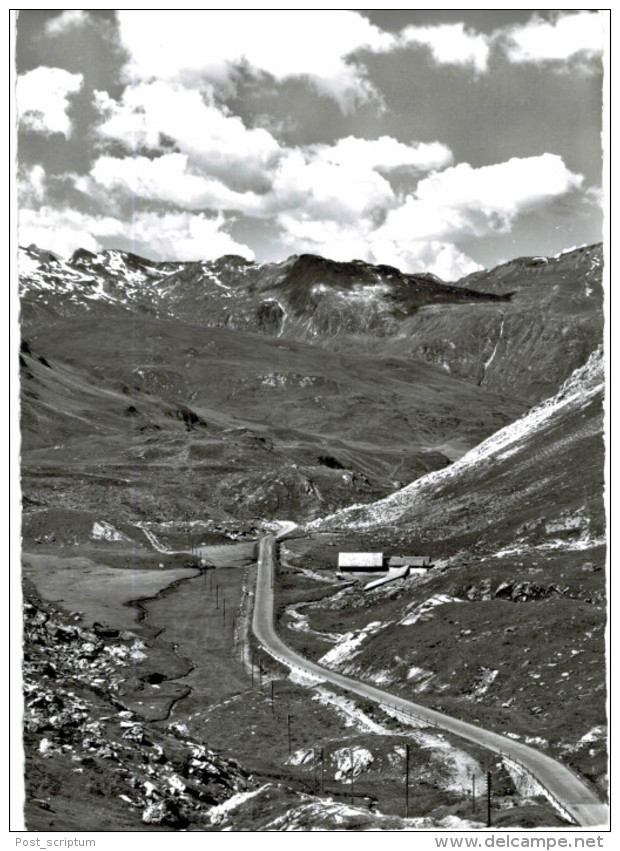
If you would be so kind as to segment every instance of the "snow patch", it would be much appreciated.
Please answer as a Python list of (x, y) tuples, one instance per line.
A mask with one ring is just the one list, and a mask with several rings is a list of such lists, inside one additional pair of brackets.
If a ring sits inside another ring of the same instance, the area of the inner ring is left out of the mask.
[(381, 735), (390, 735), (390, 730), (372, 719), (367, 715), (351, 700), (341, 695), (336, 694), (325, 688), (318, 688), (315, 693), (312, 699), (326, 706), (330, 706), (343, 713), (346, 717), (346, 725), (356, 727), (363, 732), (369, 732)]
[(223, 803), (213, 807), (209, 812), (209, 817), (212, 824), (219, 824), (225, 820), (230, 813), (249, 800), (260, 794), (270, 785), (266, 784), (258, 789), (247, 792), (240, 792), (234, 795)]
[(127, 537), (117, 530), (109, 523), (105, 521), (94, 522), (91, 535), (93, 539), (100, 540), (116, 541), (129, 540)]
[(291, 668), (288, 677), (291, 681), (299, 685), (310, 687), (314, 686), (318, 683), (324, 683), (323, 679), (308, 672), (299, 670), (295, 668)]
[(333, 752), (331, 756), (331, 761), (336, 763), (335, 780), (350, 783), (364, 771), (374, 762), (374, 758), (372, 754), (368, 749), (357, 746), (341, 748)]
[(398, 625), (405, 626), (412, 625), (420, 621), (425, 622), (431, 618), (435, 608), (448, 603), (463, 602), (458, 598), (443, 594), (438, 594), (431, 597), (419, 604), (414, 604), (408, 607), (408, 613), (405, 618), (400, 621)]
[(357, 630), (344, 634), (335, 646), (319, 659), (318, 663), (330, 668), (334, 668), (349, 660), (358, 654), (361, 644), (371, 635), (375, 634), (388, 625), (379, 621), (373, 621), (361, 630)]

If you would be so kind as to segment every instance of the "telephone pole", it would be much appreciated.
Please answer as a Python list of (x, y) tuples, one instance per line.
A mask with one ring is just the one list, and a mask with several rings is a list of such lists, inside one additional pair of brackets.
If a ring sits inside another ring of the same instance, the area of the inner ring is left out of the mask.
[(410, 756), (410, 747), (408, 743), (405, 746), (405, 819), (408, 819), (409, 815), (409, 778)]
[(354, 797), (354, 774), (353, 749), (350, 745), (349, 752), (350, 750), (351, 772), (351, 802), (353, 805)]
[(317, 791), (317, 776), (316, 753), (316, 748), (313, 748), (313, 796), (316, 797)]
[(491, 773), (489, 770), (487, 773), (487, 827), (491, 827), (491, 791), (492, 787), (491, 778)]

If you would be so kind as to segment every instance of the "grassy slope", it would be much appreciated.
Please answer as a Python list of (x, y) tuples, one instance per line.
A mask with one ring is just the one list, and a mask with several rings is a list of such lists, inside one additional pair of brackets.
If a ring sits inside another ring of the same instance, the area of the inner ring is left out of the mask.
[[(119, 317), (113, 322), (75, 319), (39, 332), (32, 341), (33, 352), (24, 354), (22, 421), (25, 495), (37, 507), (83, 508), (117, 521), (170, 519), (187, 511), (193, 516), (227, 518), (315, 516), (356, 500), (368, 501), (392, 490), (396, 481), (407, 481), (443, 465), (517, 415), (519, 405), (454, 379), (427, 366), (400, 361), (335, 355), (305, 344), (277, 341), (242, 333), (146, 319)], [(45, 352), (46, 364), (35, 353)]]

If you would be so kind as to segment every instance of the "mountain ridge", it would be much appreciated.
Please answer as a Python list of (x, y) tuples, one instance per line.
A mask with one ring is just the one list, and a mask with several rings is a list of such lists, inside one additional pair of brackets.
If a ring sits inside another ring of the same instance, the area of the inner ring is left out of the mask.
[(448, 284), (429, 274), (405, 274), (390, 266), (354, 261), (342, 263), (307, 254), (294, 255), (279, 263), (258, 264), (230, 254), (213, 261), (157, 262), (111, 249), (95, 255), (80, 249), (66, 262), (32, 248), (22, 249), (21, 305), (24, 330), (92, 312), (109, 317), (119, 310), (157, 317), (175, 318), (207, 327), (222, 327), (302, 341), (341, 352), (371, 351), (379, 355), (418, 359), (465, 380), (533, 405), (555, 391), (574, 369), (584, 364), (602, 335), (602, 248), (594, 244), (555, 258), (521, 258)]

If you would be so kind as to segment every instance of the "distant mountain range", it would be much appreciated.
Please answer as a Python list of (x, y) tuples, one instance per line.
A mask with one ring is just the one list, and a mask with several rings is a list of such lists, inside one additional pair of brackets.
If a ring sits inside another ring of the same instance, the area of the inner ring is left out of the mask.
[(396, 268), (357, 261), (340, 263), (312, 255), (293, 256), (281, 263), (255, 264), (233, 255), (213, 261), (180, 263), (148, 261), (130, 253), (107, 250), (96, 255), (80, 249), (66, 262), (33, 246), (20, 250), (22, 320), (25, 330), (76, 317), (119, 315), (119, 310), (154, 318), (177, 319), (204, 327), (243, 330), (317, 345), (344, 353), (362, 351), (382, 357), (393, 356), (422, 361), (469, 382), (531, 404), (555, 392), (572, 371), (583, 364), (602, 338), (602, 245), (592, 245), (552, 258), (519, 258), (494, 269), (475, 273), (450, 286), (431, 274), (403, 274)]

